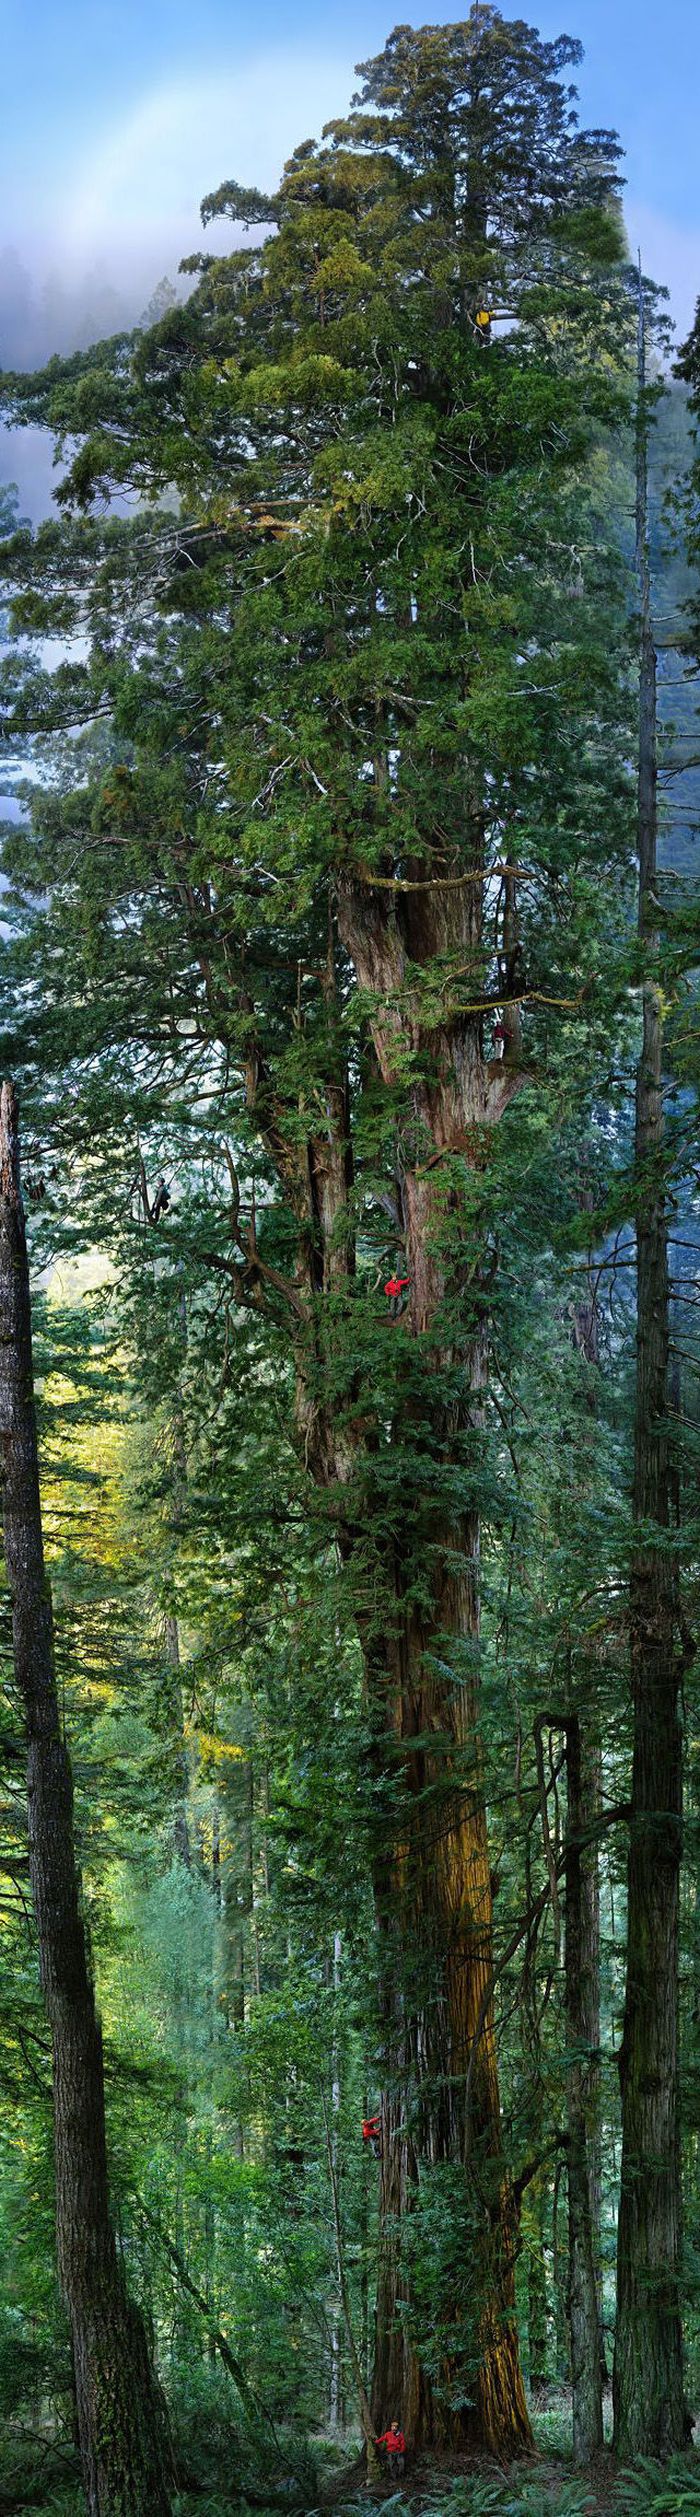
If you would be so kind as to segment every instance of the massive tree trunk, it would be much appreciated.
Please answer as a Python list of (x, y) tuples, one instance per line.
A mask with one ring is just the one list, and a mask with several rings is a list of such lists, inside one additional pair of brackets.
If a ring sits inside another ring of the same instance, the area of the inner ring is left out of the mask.
[[(328, 1499), (346, 1568), (365, 1661), (369, 1713), (385, 1819), (374, 1865), (384, 2063), (378, 2298), (372, 2413), (378, 2431), (397, 2418), (412, 2446), (438, 2438), (510, 2455), (531, 2442), (514, 2321), (515, 2216), (503, 2159), (492, 2002), (492, 1895), (478, 1729), (479, 1515), (449, 1502), (466, 1451), (476, 1452), (487, 1351), (488, 1284), (483, 1232), (469, 1211), (489, 1134), (520, 1084), (518, 1023), (507, 1032), (504, 1058), (485, 1059), (480, 1010), (462, 1000), (483, 990), (484, 820), (460, 793), (469, 851), (446, 852), (437, 871), (431, 846), (404, 879), (349, 878), (338, 888), (337, 925), (330, 917), (324, 997), (328, 1029), (324, 1123), (301, 1151), (275, 1095), (251, 1014), (247, 1101), (300, 1225), (300, 1267), (293, 1295), (299, 1441), (305, 1464)], [(405, 1314), (386, 1325), (398, 1341), (393, 1440), (404, 1478), (402, 1540), (375, 1531), (368, 1495), (377, 1457), (372, 1392), (364, 1374), (343, 1407), (328, 1397), (339, 1386), (337, 1340), (354, 1270), (350, 1121), (336, 975), (339, 943), (366, 993), (378, 1070), (397, 1112), (396, 1228), (410, 1289)], [(468, 2234), (454, 2296), (441, 2301), (446, 2334), (470, 2303), (473, 2342), (446, 2347), (436, 2383), (430, 2382), (403, 2312), (410, 2307), (405, 2236), (426, 2172), (443, 2165), (458, 2171)], [(503, 945), (513, 962), (517, 913), (511, 885)], [(386, 760), (374, 764), (378, 789), (386, 787)], [(445, 973), (436, 1007), (435, 964)]]
[[(630, 1623), (634, 1737), (628, 1888), (627, 1976), (620, 2067), (622, 2102), (622, 2151), (614, 2389), (616, 2446), (621, 2454), (667, 2453), (683, 2441), (682, 2331), (680, 2309), (681, 2194), (678, 2107), (678, 1926), (682, 1823), (682, 1742), (678, 1708), (680, 1666), (676, 1648), (677, 1590), (671, 1523), (671, 1481), (668, 1410), (669, 1294), (664, 1152), (662, 999), (652, 974), (643, 986), (643, 1039), (637, 1074), (636, 1111), (637, 1365), (633, 1510), (636, 1532), (630, 1577)], [(647, 527), (647, 432), (643, 293), (640, 281), (637, 512), (637, 547), (641, 605), (639, 800), (639, 929), (651, 958), (656, 935), (656, 661), (652, 630)]]
[[(450, 1532), (452, 1560), (436, 1593), (433, 1626), (405, 1607), (404, 1627), (389, 1669), (390, 1696), (396, 1716), (396, 1788), (404, 1815), (400, 1841), (388, 1825), (384, 1853), (375, 1870), (384, 1999), (383, 2035), (386, 2081), (382, 2118), (379, 2272), (376, 2355), (372, 2403), (376, 2425), (399, 2416), (412, 2443), (478, 2444), (502, 2453), (514, 2452), (530, 2441), (514, 2320), (514, 2214), (503, 2163), (492, 2000), (492, 1892), (483, 1791), (479, 1770), (475, 1693), (461, 1663), (460, 1644), (472, 1652), (476, 1636), (475, 1529)], [(464, 2262), (453, 2314), (464, 2317), (467, 2292), (473, 2317), (470, 2346), (450, 2349), (450, 2297), (442, 2300), (443, 2348), (434, 2389), (408, 2337), (403, 2319), (411, 2297), (400, 2243), (407, 2215), (419, 2200), (421, 2177), (442, 2164), (456, 2168), (462, 2177)]]
[(150, 2363), (143, 2318), (127, 2292), (110, 2217), (106, 2149), (102, 2041), (90, 1971), (76, 1865), (70, 1762), (61, 1731), (55, 1676), (50, 1595), (44, 1566), (33, 1388), (30, 1294), (24, 1221), (20, 1194), (17, 1107), (12, 1085), (4, 1083), (0, 1104), (0, 1437), (2, 1449), (5, 1560), (12, 1605), (15, 1674), (26, 1726), (30, 1878), (37, 1926), (42, 1986), (52, 2040), (58, 2272), (71, 2326), (81, 2458), (89, 2517), (169, 2517), (168, 2456), (164, 2408)]
[[(383, 2113), (377, 2346), (372, 2406), (378, 2428), (398, 2417), (412, 2443), (449, 2439), (510, 2454), (531, 2440), (514, 2323), (514, 2213), (503, 2162), (492, 2000), (492, 1893), (478, 1727), (479, 1529), (477, 1513), (451, 1512), (439, 1498), (470, 1440), (476, 1446), (486, 1362), (484, 1252), (470, 1222), (464, 1189), (483, 1153), (486, 1133), (510, 1098), (519, 1078), (508, 1062), (484, 1062), (480, 1017), (446, 1012), (427, 1032), (418, 976), (441, 955), (479, 968), (481, 943), (481, 833), (477, 833), (473, 871), (434, 884), (409, 881), (390, 905), (368, 884), (346, 888), (339, 906), (339, 928), (361, 984), (374, 998), (373, 1038), (383, 1083), (395, 1091), (406, 1049), (418, 1056), (431, 1080), (415, 1084), (404, 1130), (399, 1197), (409, 1298), (405, 1315), (390, 1331), (406, 1343), (407, 1395), (394, 1429), (418, 1464), (414, 1496), (407, 1490), (404, 1548), (385, 1549), (380, 1571), (386, 1606), (383, 1642), (366, 1645), (369, 1699), (381, 1754), (388, 1745), (397, 1808), (374, 1873), (382, 1964), (386, 2081)], [(469, 2292), (473, 2319), (473, 2346), (449, 2349), (450, 2299), (444, 2301), (445, 2346), (436, 2386), (431, 2385), (406, 2333), (402, 2228), (420, 2193), (421, 2174), (444, 2163), (461, 2175), (469, 2251), (456, 2318)], [(464, 1259), (445, 1259), (445, 1215), (463, 1243)], [(460, 1299), (460, 1327), (446, 1325), (457, 1288)], [(436, 1395), (452, 1381), (458, 1396)]]

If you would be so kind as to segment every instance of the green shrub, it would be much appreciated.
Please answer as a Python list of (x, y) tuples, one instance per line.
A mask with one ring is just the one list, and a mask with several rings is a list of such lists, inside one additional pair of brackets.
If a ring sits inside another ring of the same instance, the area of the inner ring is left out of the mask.
[(271, 2501), (282, 2493), (290, 2510), (312, 2510), (318, 2494), (317, 2462), (302, 2438), (282, 2423), (267, 2422), (261, 2409), (259, 2420), (248, 2415), (232, 2382), (220, 2365), (201, 2361), (177, 2372), (170, 2388), (170, 2417), (176, 2468), (180, 2479), (183, 2506), (187, 2506), (187, 2492), (196, 2493), (199, 2517), (206, 2517), (202, 2493), (211, 2495), (212, 2517), (217, 2517), (222, 2496), (229, 2516), (238, 2490), (244, 2503), (247, 2483), (255, 2490), (258, 2517), (261, 2494), (269, 2487)]

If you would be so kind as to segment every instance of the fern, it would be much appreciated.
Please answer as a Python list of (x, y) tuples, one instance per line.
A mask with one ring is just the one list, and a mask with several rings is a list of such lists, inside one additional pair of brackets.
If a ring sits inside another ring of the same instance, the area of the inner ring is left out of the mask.
[(649, 2458), (638, 2458), (633, 2469), (625, 2471), (621, 2478), (619, 2506), (625, 2517), (700, 2517), (700, 2463), (697, 2458), (675, 2457), (666, 2467)]
[(594, 2517), (596, 2503), (583, 2483), (564, 2484), (560, 2494), (553, 2500), (550, 2486), (544, 2481), (526, 2482), (509, 2496), (500, 2501), (501, 2517)]

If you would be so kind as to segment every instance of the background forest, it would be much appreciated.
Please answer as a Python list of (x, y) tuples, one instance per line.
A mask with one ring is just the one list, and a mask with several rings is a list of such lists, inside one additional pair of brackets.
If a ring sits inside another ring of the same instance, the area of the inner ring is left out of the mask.
[(390, 34), (345, 118), (298, 147), (274, 196), (227, 181), (203, 202), (203, 223), (232, 219), (232, 251), (192, 256), (182, 297), (165, 286), (137, 328), (1, 378), (3, 421), (51, 433), (60, 463), (52, 517), (33, 528), (2, 491), (2, 1073), (17, 1089), (31, 1284), (42, 1522), (54, 1631), (42, 1572), (14, 1102), (0, 1112), (0, 1417), (6, 1514), (0, 1710), (0, 2507), (119, 2517), (374, 2505), (486, 2513), (700, 2511), (700, 1995), (698, 1581), (697, 677), (700, 332), (671, 360), (662, 291), (629, 259), (615, 134), (580, 128), (571, 77), (579, 52), (478, 0), (463, 23)]

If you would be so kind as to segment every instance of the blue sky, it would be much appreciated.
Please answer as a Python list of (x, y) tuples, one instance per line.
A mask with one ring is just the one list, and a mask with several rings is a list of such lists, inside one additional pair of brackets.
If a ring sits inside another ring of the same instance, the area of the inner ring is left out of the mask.
[[(230, 173), (267, 182), (292, 146), (348, 101), (356, 60), (380, 47), (394, 19), (384, 0), (348, 0), (348, 6), (324, 7), (316, 0), (134, 0), (0, 0), (3, 75), (0, 111), (0, 242), (12, 243), (40, 279), (59, 269), (72, 280), (97, 267), (115, 282), (122, 271), (133, 274), (133, 288), (148, 287), (199, 241), (197, 209), (200, 194)], [(700, 286), (700, 153), (697, 142), (697, 100), (700, 93), (700, 7), (692, 0), (565, 0), (562, 9), (551, 0), (511, 0), (512, 14), (530, 15), (547, 37), (563, 30), (581, 36), (587, 52), (579, 79), (584, 119), (616, 124), (626, 147), (629, 233), (656, 277), (668, 282), (681, 331), (687, 327)], [(460, 13), (454, 6), (408, 6), (397, 0), (395, 16), (417, 24)]]

